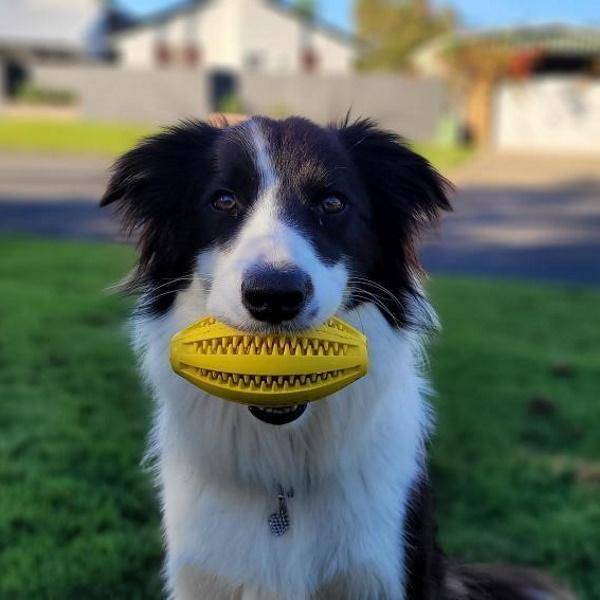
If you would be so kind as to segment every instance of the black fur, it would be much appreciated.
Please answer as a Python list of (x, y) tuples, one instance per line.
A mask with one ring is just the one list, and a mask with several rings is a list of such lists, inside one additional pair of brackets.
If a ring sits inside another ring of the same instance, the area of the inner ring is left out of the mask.
[[(398, 327), (411, 324), (405, 301), (407, 294), (418, 297), (414, 276), (419, 270), (414, 241), (419, 230), (435, 221), (440, 211), (450, 209), (446, 195), (448, 184), (425, 159), (410, 150), (400, 137), (378, 129), (371, 121), (365, 120), (322, 128), (300, 117), (280, 121), (258, 118), (257, 122), (266, 140), (280, 184), (279, 191), (284, 217), (307, 234), (324, 262), (338, 262), (342, 255), (354, 278), (348, 304), (354, 305), (373, 295), (390, 323)], [(138, 237), (140, 260), (127, 289), (145, 291), (146, 309), (160, 314), (169, 308), (178, 290), (186, 286), (194, 267), (194, 259), (198, 252), (215, 244), (225, 243), (235, 235), (256, 198), (259, 178), (251, 141), (251, 131), (247, 124), (221, 129), (197, 122), (187, 122), (148, 139), (117, 161), (102, 206), (116, 201), (127, 230)], [(210, 207), (210, 200), (221, 190), (233, 191), (242, 202), (240, 213), (233, 216), (218, 215)], [(319, 201), (329, 195), (341, 196), (348, 204), (349, 209), (340, 214), (325, 214), (318, 209)]]
[(432, 493), (429, 481), (425, 473), (410, 492), (404, 535), (407, 549), (406, 559), (405, 557), (407, 578), (406, 591), (408, 600), (442, 598), (446, 568), (446, 559), (437, 544), (437, 530)]
[[(412, 324), (411, 315), (407, 314), (403, 299), (407, 293), (418, 298), (419, 293), (414, 284), (421, 270), (415, 245), (418, 235), (425, 228), (435, 224), (441, 211), (451, 209), (447, 195), (451, 188), (451, 184), (437, 172), (426, 159), (411, 150), (402, 138), (390, 132), (379, 130), (371, 120), (362, 120), (350, 125), (346, 124), (339, 130), (339, 135), (348, 150), (359, 172), (372, 206), (378, 242), (373, 266), (368, 278), (382, 287), (371, 286), (395, 321), (404, 326)], [(386, 294), (382, 288), (392, 292)]]
[[(300, 117), (277, 121), (261, 118), (256, 120), (267, 142), (280, 184), (278, 191), (284, 218), (303, 230), (325, 262), (344, 260), (356, 280), (349, 300), (350, 306), (364, 302), (367, 294), (374, 296), (387, 320), (394, 326), (405, 327), (413, 324), (406, 303), (407, 296), (419, 299), (418, 276), (420, 269), (415, 244), (421, 228), (434, 224), (441, 211), (451, 209), (447, 197), (450, 185), (425, 159), (412, 151), (400, 137), (377, 128), (373, 122), (365, 120), (322, 128)], [(143, 291), (147, 310), (159, 315), (169, 309), (179, 290), (187, 286), (200, 250), (229, 242), (236, 234), (258, 194), (260, 179), (248, 124), (221, 129), (199, 122), (185, 122), (145, 141), (118, 160), (101, 205), (116, 204), (127, 232), (137, 238), (140, 259), (126, 286), (129, 291)], [(533, 600), (541, 590), (556, 600), (565, 600), (572, 597), (543, 575), (524, 569), (495, 566), (452, 566), (437, 546), (432, 494), (426, 475), (414, 485), (405, 530), (406, 542), (407, 596), (408, 600)], [(233, 192), (241, 205), (233, 215), (214, 211), (211, 201), (222, 191)], [(325, 214), (319, 210), (320, 200), (331, 194), (344, 198), (349, 208), (338, 214)]]
[(170, 307), (177, 289), (184, 287), (181, 280), (192, 272), (195, 254), (218, 237), (219, 233), (211, 228), (212, 224), (200, 216), (198, 203), (193, 200), (203, 195), (213, 175), (212, 150), (218, 131), (204, 123), (185, 123), (145, 140), (117, 161), (107, 189), (101, 202), (101, 206), (117, 203), (125, 231), (137, 239), (139, 261), (126, 286), (126, 292), (146, 291), (153, 288), (159, 290), (154, 296), (150, 295), (149, 309), (154, 312), (164, 312)]

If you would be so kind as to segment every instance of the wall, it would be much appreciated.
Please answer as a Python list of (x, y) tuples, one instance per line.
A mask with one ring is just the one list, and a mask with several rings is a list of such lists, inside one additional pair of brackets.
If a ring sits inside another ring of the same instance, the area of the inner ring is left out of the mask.
[(121, 66), (128, 69), (155, 69), (155, 46), (159, 40), (163, 41), (169, 48), (176, 52), (183, 50), (187, 43), (194, 43), (202, 54), (202, 65), (221, 68), (239, 68), (240, 60), (237, 24), (236, 3), (241, 0), (222, 0), (218, 2), (209, 2), (192, 10), (184, 11), (165, 22), (137, 28), (126, 33), (116, 35), (113, 39), (114, 46), (117, 52)]
[[(342, 119), (350, 109), (353, 117), (368, 116), (377, 119), (382, 125), (415, 140), (428, 140), (435, 136), (438, 124), (447, 107), (447, 93), (443, 84), (437, 80), (428, 80), (386, 75), (362, 75), (326, 77), (320, 76), (275, 75), (244, 73), (238, 77), (238, 94), (249, 113), (282, 116), (299, 113), (321, 123)], [(80, 97), (84, 117), (92, 119), (159, 122), (166, 123), (185, 117), (205, 117), (212, 111), (210, 73), (179, 70), (156, 71), (113, 69), (106, 67), (40, 67), (33, 70), (34, 81), (42, 86), (76, 90)]]
[(322, 28), (308, 26), (285, 10), (275, 8), (271, 2), (252, 0), (239, 0), (242, 2), (241, 11), (243, 18), (243, 26), (241, 30), (242, 66), (248, 70), (247, 57), (254, 55), (262, 57), (260, 68), (254, 69), (260, 72), (284, 74), (299, 73), (303, 70), (301, 62), (303, 48), (307, 45), (313, 49), (318, 56), (317, 71), (322, 74), (348, 74), (352, 68), (356, 52), (352, 46), (335, 36), (325, 33)]
[(545, 77), (521, 83), (505, 83), (499, 89), (495, 98), (494, 115), (494, 135), (496, 147), (507, 150), (526, 150), (578, 152), (600, 152), (600, 82), (576, 77)]
[(319, 71), (324, 73), (339, 74), (349, 74), (353, 71), (357, 58), (357, 50), (353, 47), (335, 37), (326, 34), (316, 29), (311, 38), (311, 43), (319, 59)]
[(94, 120), (169, 123), (184, 117), (202, 117), (210, 112), (208, 86), (204, 75), (187, 71), (176, 70), (159, 72), (140, 70), (118, 70), (105, 67), (61, 67), (35, 66), (31, 74), (34, 82), (43, 87), (74, 90), (78, 95), (81, 103), (81, 113), (84, 118)]
[(113, 44), (119, 60), (121, 62), (129, 68), (142, 69), (149, 69), (154, 67), (154, 49), (157, 39), (157, 33), (155, 29), (151, 28), (139, 28), (138, 30), (130, 32), (129, 35), (116, 38)]
[(447, 109), (447, 90), (439, 80), (387, 75), (354, 75), (350, 77), (286, 76), (247, 74), (240, 76), (242, 96), (250, 112), (273, 114), (301, 114), (321, 123), (338, 120), (350, 110), (353, 117), (366, 116), (376, 119), (384, 126), (415, 140), (426, 140), (434, 138), (440, 118)]

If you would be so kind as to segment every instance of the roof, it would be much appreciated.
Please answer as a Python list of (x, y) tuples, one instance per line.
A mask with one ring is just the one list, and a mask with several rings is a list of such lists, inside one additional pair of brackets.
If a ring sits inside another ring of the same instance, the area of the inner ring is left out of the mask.
[[(361, 43), (358, 37), (352, 33), (318, 17), (316, 17), (311, 21), (314, 27), (332, 36), (337, 38), (342, 41), (352, 45), (357, 45)], [(267, 0), (274, 10), (282, 12), (295, 19), (300, 20), (304, 18), (294, 7), (288, 4), (284, 4), (281, 0)]]
[(547, 25), (527, 26), (512, 28), (494, 29), (486, 30), (476, 33), (464, 33), (458, 37), (464, 41), (473, 41), (489, 39), (498, 41), (519, 49), (531, 49), (542, 50), (558, 54), (570, 54), (593, 55), (600, 54), (600, 28), (570, 26), (559, 24), (545, 24)]
[[(155, 12), (144, 18), (138, 19), (130, 24), (129, 26), (123, 27), (116, 33), (119, 35), (126, 35), (130, 31), (152, 26), (160, 25), (179, 15), (194, 12), (198, 7), (208, 3), (211, 0), (181, 0), (174, 5), (165, 9)], [(349, 45), (357, 45), (361, 42), (352, 33), (320, 19), (316, 18), (312, 23), (315, 28)], [(266, 0), (272, 9), (282, 13), (291, 18), (299, 20), (303, 18), (292, 6), (285, 4), (280, 0)]]
[(95, 35), (103, 13), (101, 4), (95, 0), (0, 0), (0, 46), (19, 47), (42, 47), (77, 53), (84, 53), (88, 51), (91, 38)]

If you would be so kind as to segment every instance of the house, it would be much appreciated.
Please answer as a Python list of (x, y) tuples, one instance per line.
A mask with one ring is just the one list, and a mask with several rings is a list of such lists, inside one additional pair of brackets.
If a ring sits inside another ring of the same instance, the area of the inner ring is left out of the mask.
[(70, 64), (109, 59), (110, 54), (109, 34), (130, 22), (126, 15), (115, 9), (110, 2), (99, 0), (0, 0), (0, 93), (3, 87), (10, 95), (25, 77), (28, 67), (37, 64)]
[(126, 15), (114, 8), (110, 2), (101, 0), (0, 0), (0, 54), (42, 61), (65, 62), (94, 58), (104, 58), (108, 49), (108, 34), (130, 22)]
[(123, 68), (148, 69), (184, 68), (291, 74), (305, 72), (328, 74), (348, 74), (353, 68), (358, 48), (355, 37), (316, 19), (307, 19), (284, 3), (273, 0), (190, 0), (132, 25), (111, 36), (112, 47), (119, 65)]
[(418, 51), (413, 60), (414, 69), (422, 75), (435, 76), (453, 80), (454, 88), (463, 91), (458, 103), (461, 108), (461, 118), (472, 139), (480, 145), (490, 145), (503, 150), (526, 150), (580, 152), (600, 152), (600, 28), (559, 25), (539, 25), (475, 32), (465, 32), (437, 39)]
[(507, 76), (497, 85), (493, 96), (490, 127), (491, 139), (497, 148), (505, 150), (519, 150), (554, 151), (572, 153), (600, 153), (600, 28), (556, 26), (548, 26), (515, 30), (510, 43), (514, 51)]

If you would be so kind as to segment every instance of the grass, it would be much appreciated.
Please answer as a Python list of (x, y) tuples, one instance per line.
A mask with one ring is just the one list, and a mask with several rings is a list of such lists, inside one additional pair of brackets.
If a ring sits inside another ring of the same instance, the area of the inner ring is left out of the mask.
[(133, 146), (140, 138), (154, 131), (150, 126), (97, 122), (48, 120), (0, 119), (0, 150), (11, 151), (26, 151), (48, 153), (109, 156), (116, 156)]
[(465, 146), (446, 146), (430, 144), (416, 143), (413, 148), (425, 157), (435, 166), (442, 171), (457, 167), (466, 162), (473, 156), (473, 149)]
[[(108, 156), (113, 157), (122, 153), (133, 146), (140, 138), (156, 131), (157, 127), (97, 122), (12, 119), (0, 119), (0, 151), (25, 151), (49, 153)], [(424, 154), (440, 169), (455, 167), (464, 162), (471, 156), (472, 152), (466, 148), (456, 147), (443, 147), (430, 144), (417, 144), (416, 149)]]
[[(125, 246), (47, 242), (0, 238), (0, 399), (0, 489), (0, 598), (159, 598), (161, 551), (158, 509), (148, 476), (138, 467), (149, 422), (150, 403), (140, 388), (123, 326), (130, 302), (103, 294), (101, 290), (126, 271), (132, 260), (131, 250)], [(446, 329), (432, 346), (433, 377), (437, 388), (438, 431), (431, 450), (443, 545), (450, 555), (472, 561), (507, 561), (542, 566), (571, 584), (586, 599), (600, 598), (600, 437), (596, 434), (600, 423), (600, 363), (597, 340), (600, 292), (553, 287), (440, 278), (431, 285), (431, 292)]]

